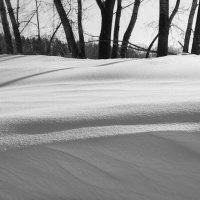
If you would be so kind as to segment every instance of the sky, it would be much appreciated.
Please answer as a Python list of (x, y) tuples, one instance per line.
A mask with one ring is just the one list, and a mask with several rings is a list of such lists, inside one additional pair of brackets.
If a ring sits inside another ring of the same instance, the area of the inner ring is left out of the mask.
[[(148, 46), (151, 42), (154, 37), (157, 33), (158, 29), (159, 5), (159, 0), (144, 0), (141, 5), (138, 14), (138, 18), (130, 39), (130, 42), (143, 46)], [(85, 33), (92, 35), (98, 36), (100, 32), (101, 22), (101, 18), (100, 11), (97, 5), (95, 0), (83, 0), (84, 16), (83, 25)], [(186, 29), (187, 23), (187, 19), (192, 0), (181, 0), (180, 8), (181, 9), (178, 15), (174, 18), (173, 23), (180, 28), (171, 28), (169, 40), (171, 46), (180, 47), (179, 42), (183, 42), (184, 36), (184, 32)], [(51, 36), (53, 28), (52, 30), (53, 18), (55, 27), (59, 19), (56, 15), (56, 10), (52, 11), (51, 6), (53, 2), (52, 0), (43, 0), (42, 8), (41, 6), (40, 11), (40, 15), (41, 35)], [(26, 4), (21, 7), (20, 20), (22, 22), (21, 29), (29, 18), (31, 13), (35, 8), (34, 1), (30, 0), (20, 0), (21, 3)], [(130, 6), (122, 11), (122, 15), (120, 25), (120, 34), (119, 39), (122, 40), (125, 31), (128, 25), (131, 15), (133, 6)], [(32, 22), (28, 28), (23, 32), (24, 35), (29, 36), (36, 36), (37, 34), (35, 23), (36, 23), (36, 17), (33, 17)], [(66, 41), (64, 33), (62, 26), (56, 36), (61, 40)], [(123, 6), (127, 5), (133, 2), (133, 0), (122, 0)], [(176, 2), (175, 0), (170, 0), (170, 11), (173, 9)], [(75, 22), (76, 18), (76, 14), (70, 16)], [(11, 0), (14, 8), (16, 4), (16, 0)], [(85, 34), (86, 41), (92, 38), (86, 35)], [(75, 30), (76, 39), (78, 39), (77, 31)], [(67, 0), (63, 0), (64, 3)]]

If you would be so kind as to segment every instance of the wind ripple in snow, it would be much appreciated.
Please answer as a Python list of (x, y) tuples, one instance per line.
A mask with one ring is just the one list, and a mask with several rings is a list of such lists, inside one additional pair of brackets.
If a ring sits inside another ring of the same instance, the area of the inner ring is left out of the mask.
[(51, 133), (43, 134), (32, 135), (28, 134), (26, 135), (22, 134), (18, 134), (9, 136), (1, 137), (0, 140), (0, 151), (5, 151), (5, 150), (27, 146), (42, 144), (46, 144), (56, 142), (61, 142), (80, 139), (93, 138), (105, 136), (109, 136), (124, 135), (141, 133), (152, 132), (164, 132), (171, 131), (175, 134), (181, 132), (200, 132), (200, 123), (180, 123), (178, 124), (155, 124), (147, 125), (121, 126), (116, 126), (96, 127), (92, 127), (82, 128)]

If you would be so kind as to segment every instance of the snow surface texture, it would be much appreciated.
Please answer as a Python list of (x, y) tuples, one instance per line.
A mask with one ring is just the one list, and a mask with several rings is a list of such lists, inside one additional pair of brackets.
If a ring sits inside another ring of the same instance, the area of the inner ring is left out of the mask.
[(0, 59), (0, 69), (1, 73), (0, 86), (0, 149), (3, 150), (20, 146), (46, 143), (65, 140), (99, 136), (141, 132), (169, 130), (192, 131), (199, 130), (200, 126), (199, 122), (200, 116), (200, 58), (193, 56), (174, 56), (160, 59), (144, 60), (114, 60), (102, 61), (86, 60), (84, 61), (52, 57), (34, 56), (19, 56), (15, 57), (4, 57)]
[[(36, 56), (0, 56), (0, 178), (0, 199), (92, 199), (171, 199), (199, 199), (200, 193), (200, 177), (199, 173), (200, 157), (200, 56), (172, 56), (158, 59), (140, 60), (77, 60), (54, 57)], [(86, 141), (78, 139), (92, 138)], [(104, 137), (103, 136), (117, 136), (118, 137)]]

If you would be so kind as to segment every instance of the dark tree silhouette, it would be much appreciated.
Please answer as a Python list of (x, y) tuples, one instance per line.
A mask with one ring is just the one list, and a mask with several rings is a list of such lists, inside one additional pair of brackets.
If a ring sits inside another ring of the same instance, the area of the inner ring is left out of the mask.
[(82, 19), (82, 0), (77, 0), (78, 2), (78, 27), (79, 41), (80, 51), (82, 58), (86, 58), (85, 49), (85, 44), (83, 32)]
[(198, 55), (200, 54), (200, 7), (199, 5), (197, 16), (195, 29), (194, 34), (192, 49), (191, 53)]
[(103, 1), (99, 0), (96, 0), (101, 12), (101, 30), (99, 40), (99, 56), (98, 54), (99, 59), (106, 59), (110, 58), (111, 50), (111, 33), (113, 17), (113, 12), (115, 1), (116, 0), (107, 0)]
[(117, 9), (115, 21), (114, 34), (113, 41), (112, 56), (110, 57), (115, 58), (119, 57), (118, 56), (119, 46), (118, 39), (119, 41), (119, 37), (120, 21), (121, 16), (122, 4), (121, 6), (122, 0), (117, 0)]
[(140, 5), (141, 0), (135, 0), (135, 1), (132, 14), (131, 19), (129, 23), (128, 27), (124, 35), (122, 44), (121, 51), (120, 53), (122, 58), (125, 58), (126, 56), (128, 43), (132, 32), (136, 22), (137, 18)]
[[(176, 4), (169, 18), (169, 29), (175, 16), (178, 11), (179, 6), (180, 4), (180, 0), (177, 0), (176, 3)], [(157, 34), (152, 41), (149, 46), (147, 50), (146, 57), (147, 58), (148, 58), (151, 50), (153, 46), (159, 35), (160, 34)]]
[(188, 53), (190, 40), (192, 29), (193, 22), (195, 13), (197, 6), (197, 0), (193, 0), (189, 16), (188, 21), (186, 32), (184, 42), (183, 52)]
[(17, 53), (18, 53), (22, 54), (23, 52), (22, 47), (22, 43), (20, 34), (17, 21), (16, 20), (13, 10), (10, 0), (5, 0), (7, 7), (10, 18), (12, 25), (13, 30), (15, 38), (16, 47)]
[(159, 11), (160, 9), (159, 18), (159, 29), (158, 44), (157, 53), (157, 57), (160, 57), (168, 55), (168, 44), (169, 26), (169, 0), (160, 0), (160, 6)]
[(54, 0), (54, 3), (61, 20), (65, 33), (67, 39), (68, 45), (69, 48), (72, 53), (72, 57), (75, 58), (81, 57), (80, 56), (80, 55), (78, 47), (75, 40), (71, 25), (70, 24), (69, 20), (65, 11), (61, 2), (61, 0)]
[(19, 27), (19, 11), (20, 7), (19, 4), (20, 4), (19, 0), (17, 0), (17, 4), (16, 13), (16, 19), (18, 27)]
[(12, 37), (11, 35), (8, 21), (5, 7), (4, 0), (0, 0), (0, 11), (1, 17), (3, 28), (4, 33), (4, 37), (6, 45), (6, 49), (8, 54), (12, 54), (14, 52), (13, 50)]
[(41, 39), (40, 30), (40, 26), (39, 13), (39, 9), (38, 0), (35, 0), (36, 10), (36, 16), (37, 22), (38, 36), (38, 41), (42, 40)]

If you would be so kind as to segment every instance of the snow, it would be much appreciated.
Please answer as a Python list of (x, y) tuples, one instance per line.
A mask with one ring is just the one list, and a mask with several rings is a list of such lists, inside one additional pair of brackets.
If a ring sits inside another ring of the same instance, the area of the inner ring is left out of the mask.
[(198, 199), (200, 194), (199, 190), (200, 138), (200, 57), (192, 55), (178, 56), (150, 59), (78, 60), (55, 57), (39, 56), (0, 56), (0, 183), (0, 199), (123, 199)]

